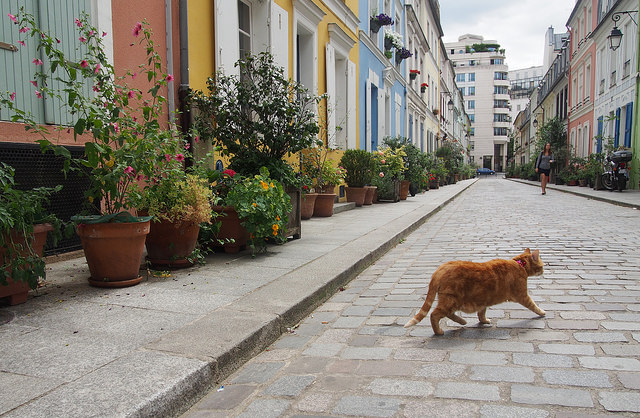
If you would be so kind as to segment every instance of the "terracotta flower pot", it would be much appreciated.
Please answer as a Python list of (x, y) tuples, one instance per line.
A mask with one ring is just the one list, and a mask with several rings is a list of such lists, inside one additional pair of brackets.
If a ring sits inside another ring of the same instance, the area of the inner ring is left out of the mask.
[[(7, 278), (8, 285), (4, 286), (0, 285), (0, 298), (8, 297), (8, 301), (10, 305), (14, 305), (24, 303), (27, 299), (29, 288), (28, 284), (21, 281), (16, 283), (11, 277)], [(34, 225), (33, 238), (31, 246), (35, 254), (42, 257), (44, 245), (45, 245), (48, 232), (52, 231), (53, 227), (49, 224), (39, 224)], [(20, 238), (14, 235), (14, 242), (19, 243), (20, 241), (24, 244), (24, 237)], [(0, 247), (0, 260), (3, 260), (6, 250)]]
[(187, 259), (195, 249), (200, 228), (199, 224), (194, 222), (171, 222), (166, 220), (162, 220), (157, 222), (152, 221), (150, 227), (150, 231), (146, 238), (147, 260), (155, 267), (175, 268), (186, 267), (193, 265), (193, 263)]
[(400, 183), (400, 197), (399, 195), (400, 200), (406, 200), (408, 196), (409, 192), (410, 181), (408, 180), (402, 180)]
[(237, 253), (242, 249), (246, 247), (249, 236), (248, 231), (242, 226), (241, 221), (234, 207), (228, 206), (213, 206), (213, 211), (224, 214), (216, 219), (221, 221), (221, 226), (217, 238), (223, 240), (233, 240), (233, 242), (227, 242), (222, 245), (224, 252), (232, 254)]
[(320, 193), (316, 198), (314, 207), (313, 216), (320, 217), (329, 217), (333, 215), (334, 201), (337, 195), (335, 194), (330, 194)]
[(376, 194), (377, 188), (376, 186), (365, 186), (366, 192), (365, 196), (364, 205), (370, 205), (373, 203), (375, 194)]
[(305, 219), (310, 219), (313, 215), (315, 203), (316, 199), (318, 195), (317, 193), (307, 193), (302, 197), (301, 214), (301, 218), (307, 220)]
[(89, 282), (92, 286), (116, 288), (135, 285), (143, 280), (139, 273), (146, 237), (150, 230), (150, 221), (143, 221), (139, 222), (115, 222), (88, 224), (78, 224), (77, 233), (80, 238), (91, 275)]
[(345, 189), (347, 202), (355, 202), (356, 207), (360, 207), (364, 204), (366, 193), (365, 187), (346, 187)]

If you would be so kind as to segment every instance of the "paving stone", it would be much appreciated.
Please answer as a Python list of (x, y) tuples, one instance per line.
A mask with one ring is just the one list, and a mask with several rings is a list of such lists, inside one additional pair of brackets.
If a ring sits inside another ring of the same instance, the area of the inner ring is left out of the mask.
[(499, 388), (496, 386), (478, 383), (454, 382), (438, 382), (434, 394), (435, 397), (471, 400), (490, 401), (499, 401), (500, 399)]
[(433, 386), (427, 382), (410, 380), (377, 378), (369, 386), (369, 388), (373, 394), (395, 396), (415, 396), (426, 397), (432, 394), (434, 390)]
[(526, 383), (533, 383), (534, 379), (534, 373), (532, 369), (528, 367), (488, 366), (473, 366), (471, 369), (471, 373), (470, 380), (477, 380), (503, 382)]
[(618, 379), (622, 384), (625, 388), (640, 390), (640, 373), (622, 372), (617, 375)]
[(345, 346), (345, 344), (335, 343), (312, 343), (307, 349), (303, 351), (303, 355), (315, 357), (332, 357), (338, 354)]
[(518, 330), (517, 336), (519, 340), (528, 341), (565, 341), (570, 339), (571, 335), (572, 334), (564, 332), (556, 331), (549, 331), (527, 330)]
[(619, 321), (625, 321), (640, 322), (640, 313), (636, 314), (637, 313), (612, 313), (609, 315), (612, 320)]
[(288, 375), (280, 378), (266, 388), (264, 392), (270, 395), (288, 397), (296, 397), (300, 395), (304, 389), (312, 383), (315, 379), (315, 377), (311, 375)]
[(478, 328), (469, 328), (471, 327), (461, 328), (458, 332), (460, 337), (468, 339), (484, 339), (482, 340), (491, 339), (504, 340), (510, 338), (510, 330), (506, 329), (502, 329), (490, 328), (486, 326), (482, 326)]
[(572, 358), (567, 356), (550, 354), (530, 353), (513, 353), (513, 364), (537, 367), (574, 367), (574, 362)]
[(353, 396), (345, 396), (339, 400), (336, 406), (333, 410), (333, 414), (343, 415), (360, 416), (385, 417), (390, 417), (396, 414), (399, 409), (401, 404), (400, 400), (391, 398), (375, 397)]
[(412, 376), (420, 365), (419, 363), (414, 361), (392, 360), (378, 360), (376, 361), (361, 361), (355, 373), (359, 375), (374, 376)]
[(539, 329), (544, 329), (546, 325), (544, 320), (528, 320), (520, 319), (516, 320), (508, 319), (502, 319), (497, 321), (497, 328), (516, 328)]
[(369, 315), (373, 310), (373, 306), (351, 306), (347, 308), (342, 312), (342, 317), (356, 316), (361, 317), (365, 317)]
[(515, 406), (493, 405), (485, 404), (480, 409), (480, 417), (485, 418), (510, 418), (514, 417), (523, 418), (543, 418), (549, 416), (549, 412), (544, 410), (539, 409), (519, 407)]
[(481, 343), (480, 349), (490, 351), (513, 352), (533, 352), (534, 348), (533, 344), (525, 342), (505, 341), (485, 341)]
[(580, 366), (591, 369), (601, 369), (621, 371), (640, 371), (640, 361), (634, 358), (608, 357), (579, 357)]
[(616, 412), (640, 412), (640, 393), (616, 392), (599, 392), (599, 402), (607, 411)]
[(471, 402), (465, 402), (457, 400), (453, 401), (451, 400), (437, 399), (435, 400), (430, 400), (410, 402), (405, 406), (403, 416), (407, 418), (422, 418), (426, 417), (435, 418), (470, 417), (478, 415), (479, 406)]
[(556, 369), (558, 370), (544, 370), (542, 376), (545, 381), (550, 384), (565, 385), (574, 386), (593, 387), (605, 388), (612, 387), (612, 385), (607, 374), (603, 372), (595, 371), (565, 370)]
[(356, 330), (350, 329), (335, 329), (331, 328), (325, 330), (313, 343), (345, 343), (349, 341), (353, 336)]
[(378, 316), (404, 316), (408, 317), (412, 315), (412, 313), (420, 307), (414, 308), (379, 308), (374, 311), (371, 315)]
[(475, 349), (477, 345), (475, 341), (463, 339), (447, 338), (432, 338), (427, 341), (427, 348), (439, 349), (444, 350), (463, 350), (470, 351)]
[(264, 383), (271, 379), (285, 364), (284, 362), (262, 363), (253, 362), (246, 365), (234, 376), (232, 383), (236, 384), (251, 383)]
[(613, 304), (609, 303), (607, 304), (603, 303), (600, 303), (596, 304), (583, 304), (584, 308), (588, 311), (626, 311), (626, 309), (625, 305), (619, 304)]
[(289, 374), (310, 374), (322, 372), (327, 366), (329, 362), (328, 358), (316, 357), (311, 357), (303, 356), (294, 360), (285, 368), (285, 372)]
[(612, 330), (619, 330), (636, 331), (640, 331), (640, 323), (629, 322), (617, 321), (616, 322), (610, 321), (602, 321), (601, 324), (605, 329)]
[(336, 320), (332, 325), (335, 328), (359, 328), (365, 322), (366, 318), (364, 317), (351, 317), (353, 316), (347, 317), (342, 316)]
[(321, 413), (327, 411), (334, 402), (334, 396), (330, 393), (323, 392), (321, 393), (313, 393), (303, 397), (296, 405), (297, 409), (304, 412), (316, 412)]
[(313, 389), (317, 391), (328, 392), (334, 393), (338, 396), (346, 392), (357, 391), (363, 391), (370, 382), (370, 379), (361, 377), (353, 376), (353, 374), (345, 374), (341, 375), (334, 373), (317, 378), (319, 379), (313, 384)]
[(232, 410), (243, 402), (256, 390), (257, 386), (255, 385), (250, 385), (234, 384), (232, 385), (227, 385), (221, 392), (215, 391), (211, 392), (199, 401), (198, 406), (198, 410)]
[(475, 351), (452, 351), (449, 356), (449, 360), (454, 363), (468, 364), (473, 365), (503, 365), (507, 364), (506, 355), (503, 353)]
[(262, 418), (275, 418), (280, 416), (290, 407), (290, 402), (285, 400), (277, 399), (257, 399), (250, 404), (238, 417), (243, 418), (254, 418), (259, 415)]
[(448, 351), (441, 350), (437, 350), (422, 348), (398, 348), (394, 354), (394, 359), (399, 360), (411, 360), (415, 361), (438, 362), (444, 361)]
[(565, 312), (561, 312), (560, 315), (563, 319), (570, 320), (601, 320), (606, 318), (606, 316), (600, 312), (582, 311), (569, 311)]
[(587, 320), (567, 320), (555, 319), (553, 320), (548, 320), (547, 325), (552, 329), (578, 330), (596, 330), (599, 328), (599, 324), (597, 321)]
[(366, 326), (361, 329), (358, 332), (363, 335), (370, 335), (393, 336), (403, 336), (406, 334), (406, 330), (400, 326)]
[(428, 378), (439, 379), (452, 378), (460, 376), (467, 370), (467, 366), (461, 364), (435, 363), (437, 364), (426, 365), (421, 368), (415, 375)]
[(390, 358), (392, 352), (392, 348), (380, 347), (348, 347), (344, 349), (340, 357), (344, 359), (369, 360), (382, 360)]
[(272, 347), (276, 349), (287, 348), (300, 348), (306, 345), (312, 337), (307, 336), (289, 335), (285, 335), (276, 341), (272, 346)]
[[(379, 304), (383, 299), (384, 298), (378, 297), (379, 298), (373, 297), (360, 297), (354, 301), (352, 305), (359, 306), (375, 306)], [(347, 304), (345, 307), (350, 305)]]
[(551, 354), (576, 355), (595, 355), (595, 351), (593, 346), (589, 345), (567, 344), (541, 344), (537, 347), (543, 352)]
[(640, 345), (632, 345), (630, 344), (626, 345), (620, 344), (602, 344), (601, 347), (605, 354), (612, 356), (629, 356), (640, 357)]
[(526, 319), (530, 320), (535, 319), (551, 319), (555, 318), (555, 312), (551, 311), (547, 311), (545, 316), (542, 318), (532, 311), (527, 310), (525, 311), (511, 311), (509, 314), (510, 319)]
[(380, 338), (376, 336), (360, 335), (356, 335), (350, 341), (349, 345), (355, 347), (374, 347), (379, 339)]
[(627, 338), (621, 333), (613, 332), (601, 332), (597, 333), (593, 332), (576, 332), (572, 334), (576, 340), (580, 342), (600, 343), (605, 342), (628, 342)]
[(511, 386), (511, 400), (516, 403), (537, 404), (559, 405), (563, 406), (584, 407), (593, 407), (593, 403), (589, 392), (584, 390), (540, 387), (541, 386), (515, 384)]

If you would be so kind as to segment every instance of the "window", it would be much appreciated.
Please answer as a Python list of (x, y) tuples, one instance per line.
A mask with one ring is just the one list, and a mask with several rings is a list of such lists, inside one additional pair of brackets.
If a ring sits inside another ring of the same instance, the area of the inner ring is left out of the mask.
[(491, 59), (490, 62), (491, 65), (502, 65), (504, 64), (504, 60), (502, 59)]
[(508, 108), (508, 100), (494, 100), (494, 108)]
[(467, 109), (475, 109), (475, 100), (469, 100), (467, 103)]
[(494, 94), (508, 94), (508, 86), (494, 86)]
[(494, 136), (508, 136), (508, 128), (504, 127), (494, 127)]
[(498, 71), (494, 72), (494, 80), (508, 80), (508, 73), (506, 72), (505, 72)]
[(508, 114), (500, 113), (498, 114), (494, 114), (494, 122), (509, 122), (510, 120), (510, 118)]
[(476, 64), (476, 60), (469, 60), (469, 61), (468, 65), (471, 66), (475, 66)]
[(251, 11), (249, 5), (242, 0), (238, 0), (238, 12), (239, 34), (239, 48), (240, 58), (244, 59), (246, 55), (251, 54)]
[(465, 94), (465, 87), (460, 87), (459, 89), (462, 95), (464, 96)]
[(463, 73), (456, 75), (456, 82), (465, 82), (465, 74)]
[(475, 114), (471, 113), (473, 114), (468, 114), (470, 122), (473, 123), (475, 123)]
[(475, 86), (471, 86), (469, 87), (468, 88), (468, 95), (470, 96), (474, 96), (475, 94)]
[[(470, 129), (470, 136), (474, 136), (475, 134), (475, 129), (476, 128), (472, 127)], [(472, 151), (474, 148), (475, 147), (472, 147)]]
[(475, 81), (475, 72), (471, 72), (473, 73), (468, 73), (468, 81), (473, 82)]

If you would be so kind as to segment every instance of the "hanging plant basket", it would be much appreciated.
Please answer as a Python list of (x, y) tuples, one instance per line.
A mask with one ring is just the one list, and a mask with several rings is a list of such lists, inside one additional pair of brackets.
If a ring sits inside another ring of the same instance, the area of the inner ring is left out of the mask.
[(378, 32), (381, 27), (381, 26), (377, 19), (373, 17), (371, 17), (370, 20), (370, 30), (374, 33), (378, 33)]

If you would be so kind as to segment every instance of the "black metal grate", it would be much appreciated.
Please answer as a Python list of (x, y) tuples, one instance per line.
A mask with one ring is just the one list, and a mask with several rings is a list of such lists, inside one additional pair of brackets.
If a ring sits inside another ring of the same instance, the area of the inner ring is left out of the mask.
[[(36, 187), (53, 187), (59, 184), (63, 185), (62, 191), (52, 196), (47, 209), (64, 221), (69, 221), (71, 216), (78, 214), (83, 207), (84, 194), (89, 184), (87, 178), (76, 172), (68, 173), (66, 178), (62, 171), (64, 159), (50, 151), (42, 153), (39, 145), (16, 143), (0, 143), (0, 161), (10, 165), (15, 169), (15, 176), (16, 188), (24, 190)], [(74, 233), (73, 237), (60, 239), (54, 248), (49, 240), (44, 251), (45, 255), (58, 254), (76, 250), (81, 248), (80, 239)], [(73, 157), (81, 157), (84, 153), (84, 147), (78, 146), (67, 146)]]

